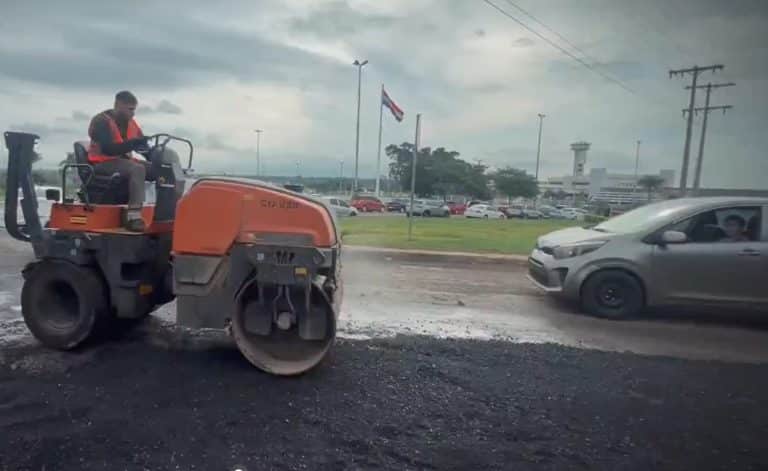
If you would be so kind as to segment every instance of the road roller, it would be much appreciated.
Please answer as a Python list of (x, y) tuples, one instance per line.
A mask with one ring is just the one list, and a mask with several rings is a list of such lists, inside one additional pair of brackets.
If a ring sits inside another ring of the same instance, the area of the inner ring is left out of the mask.
[[(47, 347), (63, 350), (83, 348), (116, 327), (132, 323), (122, 320), (143, 318), (162, 305), (175, 301), (177, 324), (194, 329), (223, 329), (230, 333), (238, 349), (249, 362), (267, 373), (284, 376), (301, 374), (320, 364), (333, 345), (343, 290), (341, 271), (341, 239), (333, 211), (319, 200), (265, 182), (230, 178), (198, 178), (186, 189), (194, 151), (191, 141), (167, 134), (151, 136), (145, 154), (154, 174), (154, 203), (143, 206), (144, 232), (131, 232), (121, 228), (127, 201), (127, 183), (117, 175), (96, 175), (87, 160), (87, 142), (74, 143), (74, 161), (62, 166), (62, 188), (45, 190), (45, 198), (51, 202), (50, 216), (44, 224), (38, 214), (38, 197), (31, 173), (39, 135), (7, 131), (4, 136), (9, 157), (5, 201), (5, 225), (11, 237), (31, 244), (36, 258), (24, 268), (21, 305), (24, 321), (34, 337)], [(186, 167), (181, 166), (180, 145), (187, 151)], [(75, 196), (67, 197), (67, 182)]]

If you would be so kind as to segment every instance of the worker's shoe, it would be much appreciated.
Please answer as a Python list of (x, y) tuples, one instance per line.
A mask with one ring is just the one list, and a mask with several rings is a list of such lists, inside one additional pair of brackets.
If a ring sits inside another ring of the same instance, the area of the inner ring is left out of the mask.
[(128, 209), (125, 213), (123, 224), (124, 228), (129, 231), (134, 232), (143, 232), (145, 229), (145, 224), (141, 216), (141, 209)]

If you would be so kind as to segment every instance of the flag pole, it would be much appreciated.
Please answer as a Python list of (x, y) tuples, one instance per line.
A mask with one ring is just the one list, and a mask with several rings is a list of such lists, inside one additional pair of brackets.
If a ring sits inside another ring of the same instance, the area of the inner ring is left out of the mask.
[(381, 89), (381, 93), (379, 101), (380, 109), (379, 129), (378, 138), (378, 147), (376, 167), (375, 194), (377, 198), (380, 196), (380, 167), (381, 153), (382, 141), (383, 119), (383, 101), (382, 101), (384, 90), (384, 84), (382, 84)]
[(411, 179), (410, 208), (408, 215), (409, 222), (408, 229), (408, 240), (412, 241), (412, 225), (414, 217), (414, 199), (416, 179), (417, 160), (419, 147), (420, 136), (421, 114), (416, 114), (416, 128), (415, 135), (413, 156), (412, 160)]

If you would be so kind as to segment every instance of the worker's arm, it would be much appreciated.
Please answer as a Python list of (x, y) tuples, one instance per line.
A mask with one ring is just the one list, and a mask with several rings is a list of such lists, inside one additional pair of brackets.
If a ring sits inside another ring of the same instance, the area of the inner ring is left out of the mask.
[(100, 145), (102, 154), (109, 156), (121, 156), (130, 153), (137, 145), (137, 140), (131, 140), (121, 143), (114, 143), (112, 137), (110, 126), (106, 119), (102, 118), (94, 121), (91, 128), (91, 139)]

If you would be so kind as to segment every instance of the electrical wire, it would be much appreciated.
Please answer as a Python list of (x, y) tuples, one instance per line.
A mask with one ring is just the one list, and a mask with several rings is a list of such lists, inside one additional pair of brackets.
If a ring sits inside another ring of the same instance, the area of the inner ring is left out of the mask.
[(600, 62), (592, 57), (586, 52), (551, 27), (546, 24), (534, 15), (518, 5), (511, 0), (505, 0), (508, 4), (528, 17), (548, 31), (556, 36), (574, 50), (580, 53), (584, 57), (590, 60), (593, 64)]
[(532, 28), (522, 21), (489, 0), (482, 0), (487, 4), (508, 18), (512, 20), (547, 43), (594, 73), (611, 82), (619, 86), (631, 94), (636, 95), (636, 92), (617, 79), (597, 69), (593, 66)]

